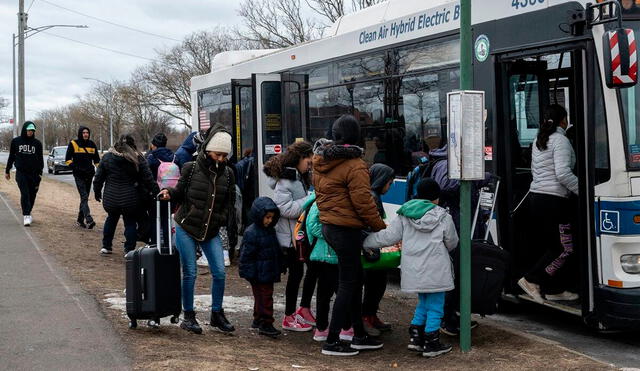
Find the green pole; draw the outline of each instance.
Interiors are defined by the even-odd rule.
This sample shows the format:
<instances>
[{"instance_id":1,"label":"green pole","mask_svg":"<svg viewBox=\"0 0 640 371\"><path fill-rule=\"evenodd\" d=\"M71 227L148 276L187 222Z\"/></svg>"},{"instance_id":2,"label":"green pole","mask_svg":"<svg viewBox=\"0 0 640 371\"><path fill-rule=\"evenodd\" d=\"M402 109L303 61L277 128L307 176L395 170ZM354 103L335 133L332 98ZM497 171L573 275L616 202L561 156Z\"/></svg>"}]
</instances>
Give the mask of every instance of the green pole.
<instances>
[{"instance_id":1,"label":"green pole","mask_svg":"<svg viewBox=\"0 0 640 371\"><path fill-rule=\"evenodd\" d=\"M471 305L471 249L470 242L471 238L470 234L471 214L471 182L462 180L460 187L460 347L462 352L469 352L471 349L471 331L470 327ZM461 9L460 28L460 90L469 90L473 88L471 49L472 42L471 21L471 0L460 0ZM460 123L464 126L464 122Z\"/></svg>"}]
</instances>

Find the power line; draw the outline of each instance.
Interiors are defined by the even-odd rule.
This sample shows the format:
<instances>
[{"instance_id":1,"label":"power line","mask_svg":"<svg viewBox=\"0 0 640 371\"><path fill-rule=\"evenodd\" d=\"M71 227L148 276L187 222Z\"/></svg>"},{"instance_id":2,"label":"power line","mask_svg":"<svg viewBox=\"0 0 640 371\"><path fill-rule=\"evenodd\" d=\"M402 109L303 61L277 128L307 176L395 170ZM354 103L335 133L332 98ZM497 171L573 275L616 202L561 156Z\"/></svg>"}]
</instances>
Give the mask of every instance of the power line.
<instances>
[{"instance_id":1,"label":"power line","mask_svg":"<svg viewBox=\"0 0 640 371\"><path fill-rule=\"evenodd\" d=\"M43 33L55 37L69 41L95 48L123 55L149 61L156 61L150 58L144 57L126 52L108 48L85 42L73 39L45 31L42 32Z\"/></svg>"},{"instance_id":2,"label":"power line","mask_svg":"<svg viewBox=\"0 0 640 371\"><path fill-rule=\"evenodd\" d=\"M41 0L41 1L58 8L80 15L89 18L112 25L118 27L124 28L125 29L143 34L177 42L181 42L181 40L176 39L169 37L153 33L138 29L128 26L120 24L107 20L93 16L68 8L58 5L47 0Z\"/></svg>"},{"instance_id":3,"label":"power line","mask_svg":"<svg viewBox=\"0 0 640 371\"><path fill-rule=\"evenodd\" d=\"M37 0L32 0L32 1L27 10L26 13L28 13L33 5Z\"/></svg>"}]
</instances>

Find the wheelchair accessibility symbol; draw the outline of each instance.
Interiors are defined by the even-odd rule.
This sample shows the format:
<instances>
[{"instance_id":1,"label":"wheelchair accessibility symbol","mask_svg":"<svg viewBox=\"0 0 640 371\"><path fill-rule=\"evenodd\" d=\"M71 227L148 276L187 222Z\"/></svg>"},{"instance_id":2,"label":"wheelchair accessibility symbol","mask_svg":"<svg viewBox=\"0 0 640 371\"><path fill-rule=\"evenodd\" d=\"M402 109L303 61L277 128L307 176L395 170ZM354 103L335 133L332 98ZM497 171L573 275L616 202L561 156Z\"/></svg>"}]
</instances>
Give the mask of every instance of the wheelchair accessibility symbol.
<instances>
[{"instance_id":1,"label":"wheelchair accessibility symbol","mask_svg":"<svg viewBox=\"0 0 640 371\"><path fill-rule=\"evenodd\" d=\"M615 233L615 234L619 233L619 211L600 210L600 226L601 232L606 233Z\"/></svg>"}]
</instances>

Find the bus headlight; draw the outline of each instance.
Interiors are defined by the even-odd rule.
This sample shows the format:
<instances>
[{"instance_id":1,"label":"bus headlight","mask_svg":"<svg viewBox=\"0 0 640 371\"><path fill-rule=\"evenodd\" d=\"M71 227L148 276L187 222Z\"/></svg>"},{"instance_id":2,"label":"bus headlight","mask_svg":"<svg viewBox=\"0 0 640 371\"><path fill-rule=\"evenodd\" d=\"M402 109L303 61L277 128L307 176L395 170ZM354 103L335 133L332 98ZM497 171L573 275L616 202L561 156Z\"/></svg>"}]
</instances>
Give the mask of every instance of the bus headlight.
<instances>
[{"instance_id":1,"label":"bus headlight","mask_svg":"<svg viewBox=\"0 0 640 371\"><path fill-rule=\"evenodd\" d=\"M626 255L622 255L620 259L621 264L623 271L629 274L640 274L640 254L628 254Z\"/></svg>"}]
</instances>

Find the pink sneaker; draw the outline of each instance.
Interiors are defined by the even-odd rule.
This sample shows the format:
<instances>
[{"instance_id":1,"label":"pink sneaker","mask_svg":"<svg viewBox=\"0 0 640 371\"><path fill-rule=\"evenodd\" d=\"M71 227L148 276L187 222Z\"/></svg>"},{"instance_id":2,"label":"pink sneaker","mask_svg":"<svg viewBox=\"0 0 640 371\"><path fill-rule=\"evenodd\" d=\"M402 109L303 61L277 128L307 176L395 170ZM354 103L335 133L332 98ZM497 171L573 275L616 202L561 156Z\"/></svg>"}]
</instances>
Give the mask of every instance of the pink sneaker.
<instances>
[{"instance_id":1,"label":"pink sneaker","mask_svg":"<svg viewBox=\"0 0 640 371\"><path fill-rule=\"evenodd\" d=\"M323 331L321 331L317 329L315 329L314 333L313 340L320 342L326 341L328 336L329 330L328 328Z\"/></svg>"},{"instance_id":2,"label":"pink sneaker","mask_svg":"<svg viewBox=\"0 0 640 371\"><path fill-rule=\"evenodd\" d=\"M352 341L352 340L354 336L354 332L353 328L351 328L347 330L342 330L340 333L339 338L344 341Z\"/></svg>"},{"instance_id":3,"label":"pink sneaker","mask_svg":"<svg viewBox=\"0 0 640 371\"><path fill-rule=\"evenodd\" d=\"M299 315L302 319L302 322L312 326L316 326L316 320L314 315L310 309L310 308L303 307L299 307L295 313L295 314Z\"/></svg>"},{"instance_id":4,"label":"pink sneaker","mask_svg":"<svg viewBox=\"0 0 640 371\"><path fill-rule=\"evenodd\" d=\"M294 314L290 316L285 316L282 323L282 328L289 331L304 332L312 330L313 326L303 323L301 317L298 315Z\"/></svg>"}]
</instances>

